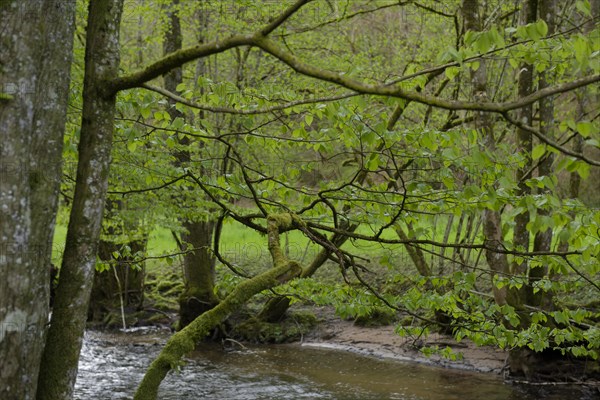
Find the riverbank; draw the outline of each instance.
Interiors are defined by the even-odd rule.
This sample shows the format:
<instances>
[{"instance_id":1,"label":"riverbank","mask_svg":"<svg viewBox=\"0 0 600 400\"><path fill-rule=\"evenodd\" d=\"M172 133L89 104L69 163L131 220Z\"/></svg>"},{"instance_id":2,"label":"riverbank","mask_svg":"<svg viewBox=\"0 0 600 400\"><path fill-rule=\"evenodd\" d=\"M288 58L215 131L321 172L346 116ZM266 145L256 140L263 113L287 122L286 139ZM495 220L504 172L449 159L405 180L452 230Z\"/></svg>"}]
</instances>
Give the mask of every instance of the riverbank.
<instances>
[{"instance_id":1,"label":"riverbank","mask_svg":"<svg viewBox=\"0 0 600 400\"><path fill-rule=\"evenodd\" d=\"M497 374L502 374L506 366L507 352L502 350L490 347L479 347L466 339L458 343L451 337L435 333L425 338L414 338L402 337L394 332L394 325L377 326L373 327L356 325L351 321L342 320L330 310L323 308L315 310L320 319L319 323L311 333L302 339L301 345L309 347L335 349L378 358L415 362L423 364L473 371ZM426 356L419 350L424 346L435 347L442 349L448 347L462 359L451 360L438 354Z\"/></svg>"}]
</instances>

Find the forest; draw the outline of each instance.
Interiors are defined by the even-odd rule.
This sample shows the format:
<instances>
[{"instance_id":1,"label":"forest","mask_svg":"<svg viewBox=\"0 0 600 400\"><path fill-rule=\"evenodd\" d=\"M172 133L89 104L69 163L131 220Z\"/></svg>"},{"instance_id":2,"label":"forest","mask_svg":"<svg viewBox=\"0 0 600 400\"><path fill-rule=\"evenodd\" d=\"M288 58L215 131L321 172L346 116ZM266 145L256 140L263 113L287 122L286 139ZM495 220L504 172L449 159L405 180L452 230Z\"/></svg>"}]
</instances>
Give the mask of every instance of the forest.
<instances>
[{"instance_id":1,"label":"forest","mask_svg":"<svg viewBox=\"0 0 600 400\"><path fill-rule=\"evenodd\" d=\"M123 329L141 326L168 326L173 332L136 384L134 399L157 399L161 384L201 342L270 343L298 341L320 322L315 310L325 308L353 324L384 325L415 343L430 334L506 352L505 380L548 385L575 384L600 390L600 0L26 0L1 0L0 9L0 399L73 399L85 329ZM449 347L422 345L417 351L457 361L462 356Z\"/></svg>"}]
</instances>

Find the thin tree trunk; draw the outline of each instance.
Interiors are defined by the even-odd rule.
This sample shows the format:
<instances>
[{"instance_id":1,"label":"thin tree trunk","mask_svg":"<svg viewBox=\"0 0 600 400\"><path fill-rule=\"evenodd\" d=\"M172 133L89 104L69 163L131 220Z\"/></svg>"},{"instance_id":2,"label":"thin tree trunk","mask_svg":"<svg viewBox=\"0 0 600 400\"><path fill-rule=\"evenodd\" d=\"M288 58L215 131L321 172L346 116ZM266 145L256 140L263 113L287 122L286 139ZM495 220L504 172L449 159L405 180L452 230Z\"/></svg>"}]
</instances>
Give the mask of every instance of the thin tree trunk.
<instances>
[{"instance_id":1,"label":"thin tree trunk","mask_svg":"<svg viewBox=\"0 0 600 400\"><path fill-rule=\"evenodd\" d=\"M179 314L180 318L178 328L182 329L203 313L211 309L218 303L218 299L214 293L215 267L215 259L211 251L214 226L214 221L191 221L183 220L182 224L185 231L181 238L185 246L189 246L194 250L184 254L184 275L185 289L179 299ZM174 0L167 12L169 20L169 28L166 32L163 49L164 55L180 50L182 46L182 38L180 20L176 8L179 3L179 0ZM182 68L180 67L172 70L164 76L165 89L173 93L178 93L177 86L182 83ZM181 166L187 166L191 161L189 150L181 150L175 156L177 164ZM168 111L172 120L176 118L185 118L185 115L176 109L174 101L169 100L169 107ZM190 141L186 136L178 140L181 146L190 146ZM205 29L202 22L204 18L199 18L201 30ZM202 59L197 62L202 65L205 60Z\"/></svg>"},{"instance_id":2,"label":"thin tree trunk","mask_svg":"<svg viewBox=\"0 0 600 400\"><path fill-rule=\"evenodd\" d=\"M133 222L123 224L118 222L109 225L103 232L105 236L99 240L98 259L110 266L107 270L95 270L94 281L90 301L87 321L102 322L107 315L121 307L121 302L128 307L141 308L143 300L145 261L135 262L136 255L145 254L148 238L146 232L138 236L137 231L141 226ZM123 200L116 200L108 198L106 202L104 216L105 222L117 219L117 214L127 212L127 203ZM124 251L125 246L129 247L129 253ZM124 237L128 239L127 243L122 241ZM132 231L136 236L131 235Z\"/></svg>"},{"instance_id":3,"label":"thin tree trunk","mask_svg":"<svg viewBox=\"0 0 600 400\"><path fill-rule=\"evenodd\" d=\"M184 260L185 291L181 295L179 299L180 310L179 311L180 316L179 329L183 328L200 315L214 307L219 301L214 292L215 270L215 258L211 251L214 226L214 222L209 221L184 222L184 228L188 232L182 236L183 241L191 245L195 250L185 255Z\"/></svg>"},{"instance_id":4,"label":"thin tree trunk","mask_svg":"<svg viewBox=\"0 0 600 400\"><path fill-rule=\"evenodd\" d=\"M420 275L426 277L431 276L432 272L425 258L425 256L421 249L417 246L412 246L407 244L405 247L412 261ZM410 239L415 239L415 235L414 230L412 223L407 222L408 234L404 231L400 225L396 224L394 225L394 229L396 233L401 240L407 241Z\"/></svg>"},{"instance_id":5,"label":"thin tree trunk","mask_svg":"<svg viewBox=\"0 0 600 400\"><path fill-rule=\"evenodd\" d=\"M532 147L532 136L530 132L519 128L517 131L517 150L525 160L521 166L516 170L516 179L518 183L518 195L523 197L531 194L531 189L526 184L526 180L531 179L532 163L531 155ZM515 217L515 224L513 234L513 246L523 251L529 251L530 247L530 235L527 226L530 220L530 214L528 210L525 210ZM525 97L532 93L533 83L533 65L527 63L523 63L519 66L518 89L518 94L519 98ZM529 23L535 22L537 13L537 0L528 0L522 3L521 12L521 25L525 25ZM520 109L519 120L524 122L527 125L532 125L533 113L533 106L529 105ZM520 262L513 261L511 268L512 274L525 275L528 267L527 262L524 260ZM525 284L519 294L524 302L527 297L528 288Z\"/></svg>"},{"instance_id":6,"label":"thin tree trunk","mask_svg":"<svg viewBox=\"0 0 600 400\"><path fill-rule=\"evenodd\" d=\"M526 161L516 170L516 177L519 189L517 193L521 196L526 196L531 194L531 189L524 182L531 177L531 152L532 146L531 135L528 131L519 128L517 131L517 150ZM529 230L526 229L530 218L529 211L525 210L520 214L515 217L515 227L513 233L513 243L515 247L524 249L522 251L529 251ZM527 63L523 63L519 66L518 93L519 98L527 96L531 94L533 86L533 65ZM521 26L535 21L537 12L537 0L529 0L524 2L521 7ZM529 105L520 109L519 120L528 125L533 125L531 122L533 118L533 106ZM520 274L525 274L527 271L527 261L520 262L522 263L513 262L512 269L513 273Z\"/></svg>"},{"instance_id":7,"label":"thin tree trunk","mask_svg":"<svg viewBox=\"0 0 600 400\"><path fill-rule=\"evenodd\" d=\"M548 274L548 267L544 265L529 269L529 282L527 294L527 301L529 305L537 307L542 306L548 310L552 305L552 292L545 292L541 290L536 293L533 290L533 285ZM540 100L540 132L545 136L549 138L554 138L554 101L552 97L548 97ZM539 13L541 17L546 23L548 27L548 34L551 35L555 32L555 26L556 4L554 0L539 0ZM534 238L534 251L550 251L553 234L552 228L549 228L544 231L537 232ZM547 153L540 163L538 169L538 176L549 176L553 173L554 153ZM539 75L539 91L551 85L551 80L548 72L544 71ZM537 214L541 216L546 216L550 214L548 210L540 209ZM550 191L546 188L543 192L547 193Z\"/></svg>"},{"instance_id":8,"label":"thin tree trunk","mask_svg":"<svg viewBox=\"0 0 600 400\"><path fill-rule=\"evenodd\" d=\"M500 305L509 304L517 308L519 304L516 294L508 290L506 286L498 288L494 282L497 277L507 275L510 271L507 255L494 249L500 250L504 249L502 230L502 221L500 211L487 208L483 212L483 225L484 243L486 247L485 254L486 260L492 272L492 288L496 304ZM496 144L493 129L493 121L489 113L481 112L476 112L474 120L476 127L483 137L484 149L492 155L496 150ZM464 26L466 31L470 30L476 32L481 31L482 23L484 16L480 15L480 6L478 0L464 0L462 6L462 12L464 20ZM472 90L475 100L481 102L487 102L487 68L485 60L481 60L479 68L471 73Z\"/></svg>"},{"instance_id":9,"label":"thin tree trunk","mask_svg":"<svg viewBox=\"0 0 600 400\"><path fill-rule=\"evenodd\" d=\"M76 185L68 228L59 282L39 380L38 399L71 399L77 372L79 354L81 348L93 278L108 181L116 96L107 90L106 81L117 76L119 64L119 31L123 0L97 0L90 2L86 43L82 122Z\"/></svg>"},{"instance_id":10,"label":"thin tree trunk","mask_svg":"<svg viewBox=\"0 0 600 400\"><path fill-rule=\"evenodd\" d=\"M136 253L145 253L147 244L147 235L137 240L132 240L124 244L106 240L100 240L97 258L111 266L106 270L101 271L95 270L94 279L88 312L88 322L101 323L108 327L121 326L121 321L116 325L114 319L106 320L108 314L121 313L120 308L122 304L128 311L141 309L144 297L144 262L134 263ZM125 244L131 249L131 254L121 254L122 249ZM115 253L120 253L116 258Z\"/></svg>"},{"instance_id":11,"label":"thin tree trunk","mask_svg":"<svg viewBox=\"0 0 600 400\"><path fill-rule=\"evenodd\" d=\"M0 330L0 399L31 399L35 397L48 317L50 261L61 174L61 160L70 78L75 9L75 1L69 0L58 3L48 0L32 1L3 1L0 7L0 64L2 68L0 81L0 221Z\"/></svg>"}]
</instances>

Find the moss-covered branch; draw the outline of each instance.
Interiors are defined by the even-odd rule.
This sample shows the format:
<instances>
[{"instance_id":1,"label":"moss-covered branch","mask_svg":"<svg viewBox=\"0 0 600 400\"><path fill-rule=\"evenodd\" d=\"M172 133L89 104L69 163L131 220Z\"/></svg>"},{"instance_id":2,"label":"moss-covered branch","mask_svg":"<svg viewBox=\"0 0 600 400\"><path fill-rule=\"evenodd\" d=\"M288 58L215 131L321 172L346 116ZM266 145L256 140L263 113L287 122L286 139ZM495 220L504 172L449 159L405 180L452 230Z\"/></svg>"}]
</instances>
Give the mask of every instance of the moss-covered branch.
<instances>
[{"instance_id":1,"label":"moss-covered branch","mask_svg":"<svg viewBox=\"0 0 600 400\"><path fill-rule=\"evenodd\" d=\"M433 107L451 110L471 110L504 113L532 104L544 98L592 84L600 81L600 74L592 75L562 84L539 90L528 96L512 101L499 103L495 102L476 102L449 100L415 91L405 90L399 84L395 85L380 84L376 85L362 82L348 77L342 74L326 70L306 63L269 38L257 36L254 41L253 45L257 46L286 64L297 72L317 79L334 83L352 90L358 93L396 97L428 105Z\"/></svg>"},{"instance_id":2,"label":"moss-covered branch","mask_svg":"<svg viewBox=\"0 0 600 400\"><path fill-rule=\"evenodd\" d=\"M268 216L268 245L272 255L274 267L264 273L240 283L225 299L214 308L202 314L186 327L171 337L164 348L148 369L135 395L134 400L152 400L156 399L160 384L168 372L179 364L182 357L195 349L196 343L203 339L211 330L227 318L249 300L254 295L283 283L300 275L303 270L299 264L286 258L281 250L279 239L280 228L289 229L295 224L302 224L297 216L290 214L276 214Z\"/></svg>"},{"instance_id":3,"label":"moss-covered branch","mask_svg":"<svg viewBox=\"0 0 600 400\"><path fill-rule=\"evenodd\" d=\"M143 69L124 76L119 77L111 81L109 85L110 89L113 93L123 90L141 86L141 85L166 73L173 69L181 66L188 62L211 55L221 53L232 48L240 46L253 44L253 36L243 35L236 35L226 39L198 45L173 52Z\"/></svg>"}]
</instances>

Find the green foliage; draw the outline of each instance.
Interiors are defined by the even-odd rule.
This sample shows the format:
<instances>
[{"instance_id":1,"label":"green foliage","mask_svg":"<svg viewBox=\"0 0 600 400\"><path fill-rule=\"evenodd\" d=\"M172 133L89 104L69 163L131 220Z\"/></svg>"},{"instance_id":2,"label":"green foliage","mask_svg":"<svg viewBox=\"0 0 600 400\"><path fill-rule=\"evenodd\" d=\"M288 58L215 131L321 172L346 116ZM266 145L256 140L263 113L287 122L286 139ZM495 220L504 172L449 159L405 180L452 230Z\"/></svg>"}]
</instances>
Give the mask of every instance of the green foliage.
<instances>
[{"instance_id":1,"label":"green foliage","mask_svg":"<svg viewBox=\"0 0 600 400\"><path fill-rule=\"evenodd\" d=\"M281 291L316 304L333 306L340 317L353 320L380 315L410 314L411 322L397 328L404 334L418 335L441 314L449 317L448 327L457 338L509 349L524 347L537 351L556 348L577 356L598 357L597 311L579 307L596 296L600 267L600 211L571 196L571 184L580 179L592 187L598 178L598 169L576 154L566 154L551 142L591 158L598 151L600 125L593 112L597 87L557 94L552 127L535 120L527 123L548 136L549 142L532 137L532 151L520 151L515 144L515 128L499 114L490 114L493 126L491 137L474 122L478 111L452 110L395 97L359 95L330 82L303 76L255 47L242 47L184 64L177 95L198 107L168 100L154 91L137 88L118 93L109 194L103 237L119 246L113 258L144 258L127 247L130 241L149 236L150 287L161 295L180 286L160 286L158 272L178 270L182 261L172 234L182 234L181 221L215 221L226 209L219 248L226 260L244 273L256 274L270 266L271 258L266 245L264 213L295 213L311 227L310 232L290 231L280 237L289 257L307 267L322 248L329 250L335 260L343 253L347 265L324 281L304 277L285 285ZM535 86L542 80L552 87L600 72L600 28L558 29L554 34L549 20L519 26L510 2L493 1L482 32L455 30L454 14L460 19L460 1L436 3L450 18L410 3L380 8L373 1L311 2L279 30L274 40L306 64L369 84L395 85L398 90L446 99L470 102L474 72L487 71L487 100L496 103L516 101L516 84L524 67L533 64ZM287 3L238 1L232 11L215 2L180 2L184 46L253 31L283 10ZM162 36L169 29L161 1L154 6L126 4L121 60L122 73L138 70L162 55ZM64 147L63 207L68 209L74 186L80 122L76 113L70 113ZM76 41L70 106L81 109L84 47ZM494 291L550 297L553 305L495 303ZM563 8L560 22L575 21L582 26L592 14L589 1L577 1ZM486 261L484 244L503 250L511 270L497 274ZM222 299L244 280L219 267L216 291ZM500 214L500 239L484 237L482 228L491 212ZM515 219L526 212L529 243L514 239ZM419 250L432 276L419 275L409 249ZM535 236L551 231L548 249L533 254ZM352 276L352 260L371 287L381 291L379 297ZM334 230L352 237L337 249L330 242ZM406 249L397 233L399 226L413 246ZM552 173L542 173L538 166L549 159ZM514 171L529 166L532 170L521 180ZM85 6L78 4L79 20L85 21ZM200 15L208 18L198 39ZM389 123L396 112L401 114L395 124ZM64 211L58 224L67 225ZM516 119L518 109L505 113ZM448 349L428 349L445 355ZM59 228L55 244L65 232ZM52 259L59 262L58 246ZM98 268L109 268L106 259ZM524 272L513 268L525 264ZM77 29L84 36L83 23Z\"/></svg>"}]
</instances>

